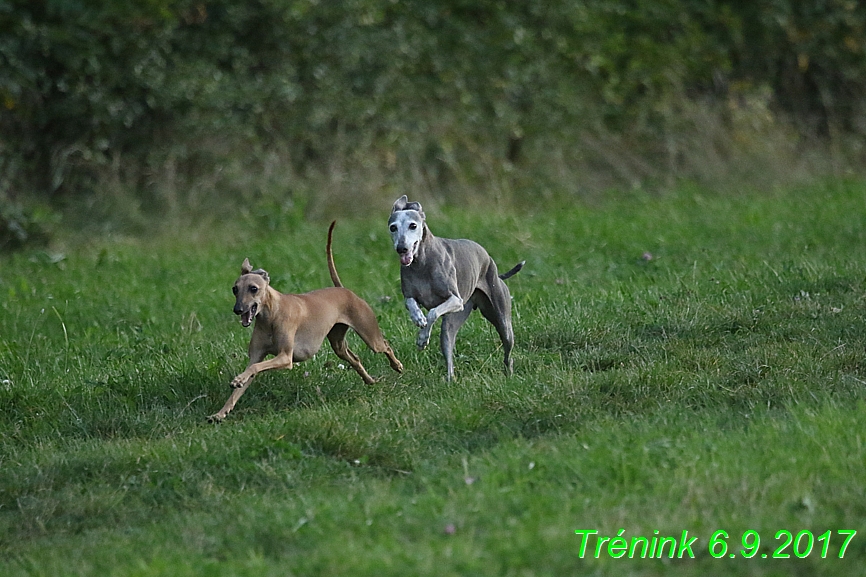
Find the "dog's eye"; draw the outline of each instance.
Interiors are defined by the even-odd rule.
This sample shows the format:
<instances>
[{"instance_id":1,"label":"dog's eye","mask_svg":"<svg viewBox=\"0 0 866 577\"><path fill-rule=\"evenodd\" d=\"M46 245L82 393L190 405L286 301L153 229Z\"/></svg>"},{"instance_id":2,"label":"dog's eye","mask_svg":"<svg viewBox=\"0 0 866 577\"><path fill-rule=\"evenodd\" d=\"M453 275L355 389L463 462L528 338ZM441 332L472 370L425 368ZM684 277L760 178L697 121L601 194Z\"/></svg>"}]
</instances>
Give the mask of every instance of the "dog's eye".
<instances>
[{"instance_id":1,"label":"dog's eye","mask_svg":"<svg viewBox=\"0 0 866 577\"><path fill-rule=\"evenodd\" d=\"M249 291L254 294L258 292L258 287L254 286L250 286Z\"/></svg>"},{"instance_id":2,"label":"dog's eye","mask_svg":"<svg viewBox=\"0 0 866 577\"><path fill-rule=\"evenodd\" d=\"M233 294L236 296L238 294L238 290L237 286L233 286L232 289Z\"/></svg>"},{"instance_id":3,"label":"dog's eye","mask_svg":"<svg viewBox=\"0 0 866 577\"><path fill-rule=\"evenodd\" d=\"M409 228L411 230L416 230L417 228L417 224L415 223L410 223Z\"/></svg>"},{"instance_id":4,"label":"dog's eye","mask_svg":"<svg viewBox=\"0 0 866 577\"><path fill-rule=\"evenodd\" d=\"M390 230L392 233L397 232L398 228L396 224L392 224L391 226L390 224Z\"/></svg>"}]
</instances>

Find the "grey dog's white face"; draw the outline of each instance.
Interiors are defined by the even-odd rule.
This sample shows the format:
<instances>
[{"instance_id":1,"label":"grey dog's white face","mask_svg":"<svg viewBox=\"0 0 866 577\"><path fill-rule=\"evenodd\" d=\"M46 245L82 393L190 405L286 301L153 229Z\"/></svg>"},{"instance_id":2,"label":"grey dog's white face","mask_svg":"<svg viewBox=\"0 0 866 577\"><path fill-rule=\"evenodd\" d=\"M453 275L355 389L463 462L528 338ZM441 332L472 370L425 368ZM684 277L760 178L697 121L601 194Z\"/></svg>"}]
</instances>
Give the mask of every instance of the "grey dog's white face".
<instances>
[{"instance_id":1,"label":"grey dog's white face","mask_svg":"<svg viewBox=\"0 0 866 577\"><path fill-rule=\"evenodd\" d=\"M395 249L400 258L401 265L409 267L417 255L418 249L423 236L424 219L422 213L415 210L399 210L394 212L389 219L389 229Z\"/></svg>"}]
</instances>

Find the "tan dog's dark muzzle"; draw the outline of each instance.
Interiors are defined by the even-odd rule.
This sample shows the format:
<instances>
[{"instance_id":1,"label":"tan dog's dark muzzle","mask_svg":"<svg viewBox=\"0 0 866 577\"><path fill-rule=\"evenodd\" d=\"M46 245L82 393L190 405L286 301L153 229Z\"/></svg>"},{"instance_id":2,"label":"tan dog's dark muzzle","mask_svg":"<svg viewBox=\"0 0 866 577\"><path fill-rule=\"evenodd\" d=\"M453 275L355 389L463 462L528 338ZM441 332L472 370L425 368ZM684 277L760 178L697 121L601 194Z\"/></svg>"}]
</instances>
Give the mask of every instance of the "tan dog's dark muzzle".
<instances>
[{"instance_id":1,"label":"tan dog's dark muzzle","mask_svg":"<svg viewBox=\"0 0 866 577\"><path fill-rule=\"evenodd\" d=\"M256 315L258 306L254 302L246 311L238 304L236 304L233 310L234 314L241 316L241 322L244 327L248 327L251 323L253 319Z\"/></svg>"}]
</instances>

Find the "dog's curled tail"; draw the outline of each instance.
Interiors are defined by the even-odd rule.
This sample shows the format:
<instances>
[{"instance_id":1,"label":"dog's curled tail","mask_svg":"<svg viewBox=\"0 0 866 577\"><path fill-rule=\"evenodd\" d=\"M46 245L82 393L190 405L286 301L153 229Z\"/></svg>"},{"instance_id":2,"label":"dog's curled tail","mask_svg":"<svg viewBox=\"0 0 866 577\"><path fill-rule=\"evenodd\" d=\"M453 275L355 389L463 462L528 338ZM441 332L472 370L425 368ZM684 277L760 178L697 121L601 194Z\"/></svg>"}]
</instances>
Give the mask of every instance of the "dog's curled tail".
<instances>
[{"instance_id":1,"label":"dog's curled tail","mask_svg":"<svg viewBox=\"0 0 866 577\"><path fill-rule=\"evenodd\" d=\"M336 223L335 219L330 225L328 232L327 245L326 251L327 255L327 260L330 276L335 287L344 287L338 275L334 262L332 252L332 234Z\"/></svg>"},{"instance_id":2,"label":"dog's curled tail","mask_svg":"<svg viewBox=\"0 0 866 577\"><path fill-rule=\"evenodd\" d=\"M520 262L508 271L499 275L499 279L505 280L513 276L519 272L523 267L526 261L525 260Z\"/></svg>"}]
</instances>

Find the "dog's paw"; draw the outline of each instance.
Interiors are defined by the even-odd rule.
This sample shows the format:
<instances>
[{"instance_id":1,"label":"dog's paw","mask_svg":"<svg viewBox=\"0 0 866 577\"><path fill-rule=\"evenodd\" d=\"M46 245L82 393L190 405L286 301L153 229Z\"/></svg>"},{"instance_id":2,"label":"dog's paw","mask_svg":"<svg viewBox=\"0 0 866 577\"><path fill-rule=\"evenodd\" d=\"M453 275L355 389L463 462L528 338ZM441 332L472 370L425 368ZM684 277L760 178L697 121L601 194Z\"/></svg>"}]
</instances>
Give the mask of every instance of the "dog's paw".
<instances>
[{"instance_id":1,"label":"dog's paw","mask_svg":"<svg viewBox=\"0 0 866 577\"><path fill-rule=\"evenodd\" d=\"M217 424L222 422L225 418L226 417L217 413L209 416L206 419L208 423Z\"/></svg>"},{"instance_id":2,"label":"dog's paw","mask_svg":"<svg viewBox=\"0 0 866 577\"><path fill-rule=\"evenodd\" d=\"M411 319L414 324L418 327L424 329L428 324L427 319L423 312L419 309L418 311L411 314Z\"/></svg>"},{"instance_id":3,"label":"dog's paw","mask_svg":"<svg viewBox=\"0 0 866 577\"><path fill-rule=\"evenodd\" d=\"M243 388L248 380L249 379L242 375L238 375L232 380L230 384L231 388L236 389Z\"/></svg>"},{"instance_id":4,"label":"dog's paw","mask_svg":"<svg viewBox=\"0 0 866 577\"><path fill-rule=\"evenodd\" d=\"M416 341L417 346L419 350L424 350L429 343L431 332L429 326L428 326L419 331Z\"/></svg>"}]
</instances>

